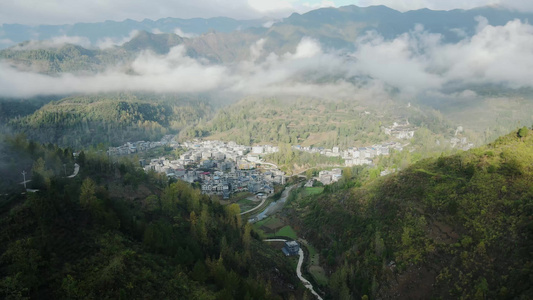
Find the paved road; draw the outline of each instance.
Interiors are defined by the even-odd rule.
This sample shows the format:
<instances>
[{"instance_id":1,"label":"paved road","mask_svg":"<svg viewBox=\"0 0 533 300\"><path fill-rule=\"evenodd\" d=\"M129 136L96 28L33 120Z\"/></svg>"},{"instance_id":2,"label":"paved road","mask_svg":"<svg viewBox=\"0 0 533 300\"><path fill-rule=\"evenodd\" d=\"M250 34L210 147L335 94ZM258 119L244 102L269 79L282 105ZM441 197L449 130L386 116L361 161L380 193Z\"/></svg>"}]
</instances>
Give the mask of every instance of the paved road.
<instances>
[{"instance_id":1,"label":"paved road","mask_svg":"<svg viewBox=\"0 0 533 300\"><path fill-rule=\"evenodd\" d=\"M78 174L80 167L76 162L74 165L74 170L73 174L67 177L68 178L72 178L78 175Z\"/></svg>"},{"instance_id":2,"label":"paved road","mask_svg":"<svg viewBox=\"0 0 533 300\"><path fill-rule=\"evenodd\" d=\"M76 162L74 166L74 171L72 175L71 175L66 178L73 178L78 175L80 167ZM38 189L26 189L27 192L31 192L34 193L40 190ZM33 181L31 180L27 180L22 182L19 184L23 184Z\"/></svg>"},{"instance_id":3,"label":"paved road","mask_svg":"<svg viewBox=\"0 0 533 300\"><path fill-rule=\"evenodd\" d=\"M318 293L314 291L312 284L306 279L302 276L302 274L301 270L304 259L304 253L302 249L300 248L298 253L299 255L299 259L296 270L298 278L299 278L306 288L310 290L312 294L316 296L318 300L323 300L323 299ZM282 239L266 239L265 242L285 242L288 240Z\"/></svg>"},{"instance_id":4,"label":"paved road","mask_svg":"<svg viewBox=\"0 0 533 300\"><path fill-rule=\"evenodd\" d=\"M275 168L276 169L280 169L278 166L272 163L265 162L261 161L257 161L259 162L255 162L259 164L269 165Z\"/></svg>"},{"instance_id":5,"label":"paved road","mask_svg":"<svg viewBox=\"0 0 533 300\"><path fill-rule=\"evenodd\" d=\"M244 215L245 214L253 211L258 209L264 204L267 199L268 198L264 198L259 205L247 211L240 213L240 215Z\"/></svg>"},{"instance_id":6,"label":"paved road","mask_svg":"<svg viewBox=\"0 0 533 300\"><path fill-rule=\"evenodd\" d=\"M273 202L260 213L253 217L252 219L254 219L257 221L261 220L271 215L275 214L275 213L283 208L291 190L296 186L299 184L295 184L287 188L283 191L281 196L279 200Z\"/></svg>"}]
</instances>

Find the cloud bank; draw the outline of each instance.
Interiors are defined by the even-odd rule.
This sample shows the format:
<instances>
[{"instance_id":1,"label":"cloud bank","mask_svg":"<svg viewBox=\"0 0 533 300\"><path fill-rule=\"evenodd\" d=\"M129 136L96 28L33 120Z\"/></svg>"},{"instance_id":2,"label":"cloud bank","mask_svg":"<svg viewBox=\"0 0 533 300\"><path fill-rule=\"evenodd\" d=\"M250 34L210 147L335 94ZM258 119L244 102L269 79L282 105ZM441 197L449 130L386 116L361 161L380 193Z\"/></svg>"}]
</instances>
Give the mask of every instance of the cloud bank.
<instances>
[{"instance_id":1,"label":"cloud bank","mask_svg":"<svg viewBox=\"0 0 533 300\"><path fill-rule=\"evenodd\" d=\"M355 52L347 53L325 51L318 41L308 38L303 38L294 52L282 54L266 53L263 47L265 40L260 40L251 47L249 59L232 65L215 65L188 57L184 46L174 47L167 55L158 55L148 52L141 53L128 68L128 72L124 72L124 67L110 68L104 72L94 75L79 76L71 74L63 74L55 77L16 70L4 62L0 64L0 95L14 97L27 97L40 94L89 93L117 91L123 90L184 93L222 93L272 95L303 95L329 97L349 97L354 95L380 93L387 87L394 87L410 98L425 94L439 93L450 86L460 87L453 92L460 96L471 85L498 84L512 88L531 87L533 74L533 26L516 19L503 26L490 26L483 17L479 17L477 32L474 36L462 40L456 44L445 44L441 35L428 32L421 26L417 26L410 31L389 41L373 31L358 40Z\"/></svg>"}]
</instances>

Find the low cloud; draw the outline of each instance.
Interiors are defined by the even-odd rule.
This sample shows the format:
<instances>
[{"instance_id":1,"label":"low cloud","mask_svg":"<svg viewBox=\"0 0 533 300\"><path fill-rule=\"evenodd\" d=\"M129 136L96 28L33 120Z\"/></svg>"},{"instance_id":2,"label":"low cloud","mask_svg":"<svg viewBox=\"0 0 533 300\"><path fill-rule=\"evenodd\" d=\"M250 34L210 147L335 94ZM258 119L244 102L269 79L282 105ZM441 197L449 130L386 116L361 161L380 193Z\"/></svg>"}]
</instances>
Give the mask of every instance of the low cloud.
<instances>
[{"instance_id":1,"label":"low cloud","mask_svg":"<svg viewBox=\"0 0 533 300\"><path fill-rule=\"evenodd\" d=\"M38 40L37 38L26 42L15 45L16 43L8 39L0 39L0 48L2 48L13 45L10 49L15 51L24 50L33 50L42 49L59 48L64 46L67 44L71 44L81 46L88 49L108 49L113 47L122 45L137 36L139 32L138 30L132 30L128 36L118 37L107 37L100 39L95 42L91 42L89 38L78 36L68 36L66 35L56 36L46 40ZM158 31L157 29L153 31Z\"/></svg>"},{"instance_id":2,"label":"low cloud","mask_svg":"<svg viewBox=\"0 0 533 300\"><path fill-rule=\"evenodd\" d=\"M12 46L12 45L16 44L15 42L9 39L5 38L4 39L0 39L0 49Z\"/></svg>"},{"instance_id":3,"label":"low cloud","mask_svg":"<svg viewBox=\"0 0 533 300\"><path fill-rule=\"evenodd\" d=\"M193 33L189 33L183 32L180 28L176 28L175 30L174 28L174 33L179 36L181 37L188 38L193 38L197 36L197 35Z\"/></svg>"},{"instance_id":4,"label":"low cloud","mask_svg":"<svg viewBox=\"0 0 533 300\"><path fill-rule=\"evenodd\" d=\"M389 40L372 31L358 40L352 53L325 51L318 41L310 38L302 38L295 51L278 55L264 50L265 40L260 40L251 46L249 59L232 65L216 65L186 56L185 46L174 47L166 56L143 51L127 68L111 68L99 74L83 76L64 74L54 77L17 70L5 63L0 64L0 95L25 97L41 94L90 93L123 90L188 93L205 92L266 95L291 95L333 97L356 97L361 95L386 97L387 88L395 88L408 98L423 95L449 95L466 99L477 96L469 89L472 85L495 84L515 88L532 86L533 68L533 26L518 20L512 21L503 26L491 26L478 17L477 34L454 44L445 44L443 36L428 32L421 26L416 26L411 31Z\"/></svg>"},{"instance_id":5,"label":"low cloud","mask_svg":"<svg viewBox=\"0 0 533 300\"><path fill-rule=\"evenodd\" d=\"M103 50L108 49L113 47L122 45L127 42L133 39L139 32L138 30L132 30L129 34L128 36L116 38L107 37L102 39L100 39L92 46Z\"/></svg>"},{"instance_id":6,"label":"low cloud","mask_svg":"<svg viewBox=\"0 0 533 300\"><path fill-rule=\"evenodd\" d=\"M79 76L71 74L64 74L54 77L41 74L18 71L4 63L0 64L0 94L5 96L18 97L27 97L42 94L92 93L126 90L131 90L161 92L179 92L188 93L203 92L209 90L214 90L218 87L223 86L225 68L220 66L207 66L191 58L185 56L185 50L183 46L174 47L166 56L158 56L147 52L143 53L132 63L131 68L127 74L118 69L110 69L105 72L88 76Z\"/></svg>"}]
</instances>

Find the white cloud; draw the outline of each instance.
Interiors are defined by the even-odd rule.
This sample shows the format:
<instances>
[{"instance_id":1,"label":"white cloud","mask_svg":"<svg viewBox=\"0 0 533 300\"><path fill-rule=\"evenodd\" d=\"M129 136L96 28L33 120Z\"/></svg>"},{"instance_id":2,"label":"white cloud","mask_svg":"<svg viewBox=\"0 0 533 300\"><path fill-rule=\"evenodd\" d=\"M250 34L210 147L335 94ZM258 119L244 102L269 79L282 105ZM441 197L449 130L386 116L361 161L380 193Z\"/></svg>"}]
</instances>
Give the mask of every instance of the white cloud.
<instances>
[{"instance_id":1,"label":"white cloud","mask_svg":"<svg viewBox=\"0 0 533 300\"><path fill-rule=\"evenodd\" d=\"M304 37L300 42L297 47L295 52L294 55L289 55L295 58L309 58L317 56L321 54L322 50L320 44L315 40L308 38Z\"/></svg>"},{"instance_id":2,"label":"white cloud","mask_svg":"<svg viewBox=\"0 0 533 300\"><path fill-rule=\"evenodd\" d=\"M188 38L193 38L197 36L196 34L191 33L187 33L183 32L180 28L176 28L174 31L175 34L181 37Z\"/></svg>"},{"instance_id":3,"label":"white cloud","mask_svg":"<svg viewBox=\"0 0 533 300\"><path fill-rule=\"evenodd\" d=\"M159 56L146 52L142 53L132 64L132 70L135 75L128 75L116 69L110 69L105 72L90 76L78 76L71 74L65 74L55 77L34 73L18 71L4 63L0 64L0 95L25 97L40 94L92 93L125 90L149 91L158 92L174 92L193 93L213 90L224 85L226 68L219 66L206 66L191 58L185 56L183 46L174 47L166 56Z\"/></svg>"},{"instance_id":4,"label":"white cloud","mask_svg":"<svg viewBox=\"0 0 533 300\"><path fill-rule=\"evenodd\" d=\"M2 48L11 46L15 44L15 42L11 40L6 38L7 39L0 39L0 49Z\"/></svg>"},{"instance_id":5,"label":"white cloud","mask_svg":"<svg viewBox=\"0 0 533 300\"><path fill-rule=\"evenodd\" d=\"M505 84L513 88L527 86L532 86L533 66L533 26L527 23L523 23L519 20L512 21L503 26L492 26L485 23L483 18L478 18L478 32L472 37L455 44L444 44L440 35L431 34L423 31L420 27L393 40L388 41L377 35L370 35L360 42L358 49L353 55L358 62L355 68L362 73L409 92L417 92L434 89L439 89L446 84L452 83L473 84Z\"/></svg>"},{"instance_id":6,"label":"white cloud","mask_svg":"<svg viewBox=\"0 0 533 300\"><path fill-rule=\"evenodd\" d=\"M130 32L130 33L127 37L115 38L105 37L107 38L100 39L96 42L94 46L97 48L102 49L108 49L113 47L116 46L122 45L127 42L134 38L139 32L138 30L134 30Z\"/></svg>"},{"instance_id":7,"label":"white cloud","mask_svg":"<svg viewBox=\"0 0 533 300\"><path fill-rule=\"evenodd\" d=\"M269 28L273 26L276 22L274 21L268 21L264 23L261 25L265 28Z\"/></svg>"}]
</instances>

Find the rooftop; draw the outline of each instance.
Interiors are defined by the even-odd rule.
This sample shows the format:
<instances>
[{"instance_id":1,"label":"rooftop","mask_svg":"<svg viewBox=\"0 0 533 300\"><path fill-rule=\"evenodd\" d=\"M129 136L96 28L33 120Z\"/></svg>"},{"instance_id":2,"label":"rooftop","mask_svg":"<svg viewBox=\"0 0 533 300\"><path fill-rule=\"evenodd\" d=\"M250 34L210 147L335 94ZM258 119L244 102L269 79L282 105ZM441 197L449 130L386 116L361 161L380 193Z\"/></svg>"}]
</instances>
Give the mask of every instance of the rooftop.
<instances>
[{"instance_id":1,"label":"rooftop","mask_svg":"<svg viewBox=\"0 0 533 300\"><path fill-rule=\"evenodd\" d=\"M286 242L286 245L290 247L297 246L298 246L298 243L295 241L290 241Z\"/></svg>"}]
</instances>

